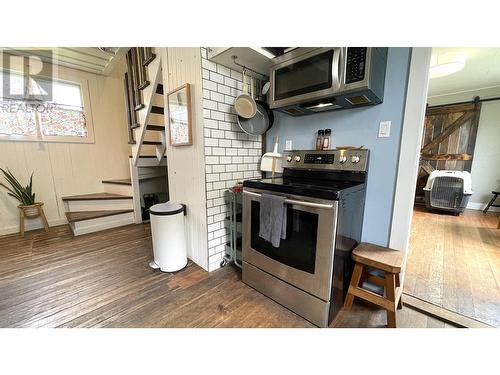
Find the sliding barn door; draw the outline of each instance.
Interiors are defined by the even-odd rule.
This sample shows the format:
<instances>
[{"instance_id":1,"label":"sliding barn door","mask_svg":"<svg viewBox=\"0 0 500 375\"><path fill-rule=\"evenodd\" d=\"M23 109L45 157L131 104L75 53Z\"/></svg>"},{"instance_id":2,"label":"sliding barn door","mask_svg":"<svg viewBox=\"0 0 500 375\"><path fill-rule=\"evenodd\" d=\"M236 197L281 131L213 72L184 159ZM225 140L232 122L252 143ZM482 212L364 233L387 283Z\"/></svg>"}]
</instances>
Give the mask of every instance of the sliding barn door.
<instances>
[{"instance_id":1,"label":"sliding barn door","mask_svg":"<svg viewBox=\"0 0 500 375\"><path fill-rule=\"evenodd\" d=\"M481 105L478 101L472 103L455 105L451 105L427 108L422 143L420 158L420 165L416 189L416 202L423 202L423 189L430 173L434 170L446 170L471 171L472 161L475 145Z\"/></svg>"}]
</instances>

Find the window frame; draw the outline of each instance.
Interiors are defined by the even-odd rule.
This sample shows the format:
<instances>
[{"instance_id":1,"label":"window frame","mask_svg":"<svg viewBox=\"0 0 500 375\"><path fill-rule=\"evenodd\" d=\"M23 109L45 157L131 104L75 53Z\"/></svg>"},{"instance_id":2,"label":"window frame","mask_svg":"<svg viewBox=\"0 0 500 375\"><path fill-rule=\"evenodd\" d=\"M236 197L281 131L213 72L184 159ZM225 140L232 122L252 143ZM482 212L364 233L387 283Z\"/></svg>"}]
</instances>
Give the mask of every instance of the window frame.
<instances>
[{"instance_id":1,"label":"window frame","mask_svg":"<svg viewBox=\"0 0 500 375\"><path fill-rule=\"evenodd\" d=\"M87 144L95 143L92 110L90 95L90 84L88 79L81 77L71 77L71 79L65 79L56 74L57 77L47 77L56 82L67 83L80 86L80 90L87 131L87 137L69 136L48 136L44 135L39 124L39 119L37 119L37 135L0 135L0 142L4 141L27 142L61 143L82 143ZM19 74L23 73L15 69L9 69L13 72ZM7 69L0 67L0 71L6 71Z\"/></svg>"}]
</instances>

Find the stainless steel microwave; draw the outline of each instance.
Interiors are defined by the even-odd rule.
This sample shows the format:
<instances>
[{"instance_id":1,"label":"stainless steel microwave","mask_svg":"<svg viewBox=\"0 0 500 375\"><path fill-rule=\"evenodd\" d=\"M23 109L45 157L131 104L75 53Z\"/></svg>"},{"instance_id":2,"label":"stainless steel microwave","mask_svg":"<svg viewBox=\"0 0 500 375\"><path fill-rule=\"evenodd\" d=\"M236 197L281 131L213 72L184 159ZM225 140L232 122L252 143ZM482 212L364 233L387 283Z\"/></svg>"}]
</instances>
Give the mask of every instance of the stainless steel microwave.
<instances>
[{"instance_id":1,"label":"stainless steel microwave","mask_svg":"<svg viewBox=\"0 0 500 375\"><path fill-rule=\"evenodd\" d=\"M383 99L387 53L387 48L351 47L318 47L316 48L296 48L284 54L273 59L274 64L271 68L270 75L271 86L269 100L270 107L294 116L352 107L381 103Z\"/></svg>"}]
</instances>

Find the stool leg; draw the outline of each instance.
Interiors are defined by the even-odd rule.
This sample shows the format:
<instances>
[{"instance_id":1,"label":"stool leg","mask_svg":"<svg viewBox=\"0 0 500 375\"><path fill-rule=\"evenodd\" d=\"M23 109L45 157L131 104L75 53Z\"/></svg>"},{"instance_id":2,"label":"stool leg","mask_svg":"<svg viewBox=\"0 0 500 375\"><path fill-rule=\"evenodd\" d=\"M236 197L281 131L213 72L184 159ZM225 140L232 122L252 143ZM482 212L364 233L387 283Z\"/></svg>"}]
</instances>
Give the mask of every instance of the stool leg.
<instances>
[{"instance_id":1,"label":"stool leg","mask_svg":"<svg viewBox=\"0 0 500 375\"><path fill-rule=\"evenodd\" d=\"M395 304L396 275L386 272L385 277L385 289L386 299L387 299ZM395 306L393 305L392 309L387 309L387 326L390 328L396 328L396 315Z\"/></svg>"},{"instance_id":2,"label":"stool leg","mask_svg":"<svg viewBox=\"0 0 500 375\"><path fill-rule=\"evenodd\" d=\"M400 274L396 274L395 277L396 287L401 287L400 282ZM402 309L402 297L401 295L398 301L397 308L398 310Z\"/></svg>"},{"instance_id":3,"label":"stool leg","mask_svg":"<svg viewBox=\"0 0 500 375\"><path fill-rule=\"evenodd\" d=\"M483 213L487 213L492 204L494 203L497 197L497 194L494 194L492 198L483 211Z\"/></svg>"},{"instance_id":4,"label":"stool leg","mask_svg":"<svg viewBox=\"0 0 500 375\"><path fill-rule=\"evenodd\" d=\"M45 216L43 208L40 205L38 208L38 211L41 217L44 227L45 231L47 232L49 229L49 227L46 216Z\"/></svg>"},{"instance_id":5,"label":"stool leg","mask_svg":"<svg viewBox=\"0 0 500 375\"><path fill-rule=\"evenodd\" d=\"M21 237L24 237L24 211L21 207L20 209L20 233Z\"/></svg>"},{"instance_id":6,"label":"stool leg","mask_svg":"<svg viewBox=\"0 0 500 375\"><path fill-rule=\"evenodd\" d=\"M343 306L345 311L349 311L351 308L353 303L354 297L350 290L356 288L359 284L363 271L363 265L359 263L356 263L352 275L350 284L346 298Z\"/></svg>"}]
</instances>

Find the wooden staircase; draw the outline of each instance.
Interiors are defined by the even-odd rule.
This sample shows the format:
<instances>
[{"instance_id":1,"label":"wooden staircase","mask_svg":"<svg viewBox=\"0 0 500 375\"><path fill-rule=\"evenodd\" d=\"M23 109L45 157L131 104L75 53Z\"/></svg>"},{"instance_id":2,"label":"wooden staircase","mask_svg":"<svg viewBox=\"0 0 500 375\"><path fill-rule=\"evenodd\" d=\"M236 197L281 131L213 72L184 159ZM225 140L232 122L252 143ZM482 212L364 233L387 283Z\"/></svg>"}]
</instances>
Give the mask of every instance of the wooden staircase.
<instances>
[{"instance_id":1,"label":"wooden staircase","mask_svg":"<svg viewBox=\"0 0 500 375\"><path fill-rule=\"evenodd\" d=\"M153 177L141 176L137 167L147 167L166 166L165 152L166 148L166 140L164 114L163 86L160 82L161 78L161 62L159 57L154 54L151 48L136 47L129 50L126 55L128 68L124 78L125 98L126 103L129 141L132 148L132 154L129 160L131 171L131 178L103 180L103 192L63 197L66 217L75 236L129 224L136 222L141 222L141 209L139 189L139 180ZM144 146L154 146L154 155L142 155L141 151L147 151Z\"/></svg>"},{"instance_id":2,"label":"wooden staircase","mask_svg":"<svg viewBox=\"0 0 500 375\"><path fill-rule=\"evenodd\" d=\"M62 197L64 204L66 213L66 217L75 236L120 226L134 223L134 209L133 200L131 195L125 195L109 192L97 193Z\"/></svg>"}]
</instances>

